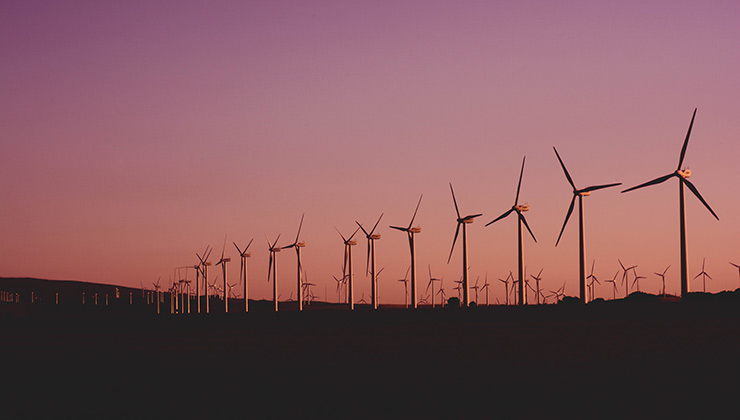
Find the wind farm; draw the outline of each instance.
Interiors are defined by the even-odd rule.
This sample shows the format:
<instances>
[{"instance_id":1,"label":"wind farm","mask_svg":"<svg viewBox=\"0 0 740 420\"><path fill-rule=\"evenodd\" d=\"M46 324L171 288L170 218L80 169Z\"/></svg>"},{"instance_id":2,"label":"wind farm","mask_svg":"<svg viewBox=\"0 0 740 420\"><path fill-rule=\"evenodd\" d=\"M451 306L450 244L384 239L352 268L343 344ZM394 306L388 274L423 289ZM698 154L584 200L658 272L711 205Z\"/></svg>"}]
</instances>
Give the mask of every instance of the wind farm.
<instances>
[{"instance_id":1,"label":"wind farm","mask_svg":"<svg viewBox=\"0 0 740 420\"><path fill-rule=\"evenodd\" d=\"M739 185L740 105L739 6L733 2L419 2L141 2L101 3L10 0L0 12L0 198L0 352L4 418L347 418L720 417L731 411L737 382L740 327Z\"/></svg>"}]
</instances>

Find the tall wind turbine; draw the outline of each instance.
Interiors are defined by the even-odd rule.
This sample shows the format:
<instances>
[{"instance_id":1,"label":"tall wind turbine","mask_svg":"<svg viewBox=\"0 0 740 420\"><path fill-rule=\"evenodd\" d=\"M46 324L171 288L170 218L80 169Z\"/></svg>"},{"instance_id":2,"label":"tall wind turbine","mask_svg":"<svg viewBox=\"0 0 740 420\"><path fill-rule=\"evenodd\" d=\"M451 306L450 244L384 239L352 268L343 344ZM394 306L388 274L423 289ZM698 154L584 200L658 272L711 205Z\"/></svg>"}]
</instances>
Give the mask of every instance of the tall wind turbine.
<instances>
[{"instance_id":1,"label":"tall wind turbine","mask_svg":"<svg viewBox=\"0 0 740 420\"><path fill-rule=\"evenodd\" d=\"M664 297L665 295L665 276L667 272L670 267L670 265L661 273L655 272L653 273L662 278L662 293Z\"/></svg>"},{"instance_id":2,"label":"tall wind turbine","mask_svg":"<svg viewBox=\"0 0 740 420\"><path fill-rule=\"evenodd\" d=\"M374 232L383 216L382 213L371 231L367 232L361 224L357 220L356 223L366 236L368 246L366 268L366 275L368 271L368 265L370 265L371 283L371 300L373 309L378 309L378 298L377 279L375 255L375 241L381 238L381 234L375 234Z\"/></svg>"},{"instance_id":3,"label":"tall wind turbine","mask_svg":"<svg viewBox=\"0 0 740 420\"><path fill-rule=\"evenodd\" d=\"M522 222L536 243L537 242L523 214L531 208L528 204L519 205L518 202L526 155L523 159L514 205L507 211L497 218L485 225L486 227L506 217L512 212L516 212L518 217L518 279L519 287L518 289L519 305L525 305L525 300L524 295L525 289L524 282L522 241Z\"/></svg>"},{"instance_id":4,"label":"tall wind turbine","mask_svg":"<svg viewBox=\"0 0 740 420\"><path fill-rule=\"evenodd\" d=\"M302 269L300 249L306 245L305 242L299 242L299 236L301 231L302 225L304 219L305 213L304 213L301 218L298 231L294 243L282 247L282 249L295 248L296 253L297 257L297 285L298 307L299 311L303 311L303 296L302 273Z\"/></svg>"},{"instance_id":5,"label":"tall wind turbine","mask_svg":"<svg viewBox=\"0 0 740 420\"><path fill-rule=\"evenodd\" d=\"M415 234L420 233L421 231L421 227L412 227L414 221L420 204L423 197L422 193L418 202L410 223L408 227L404 227L390 226L391 228L408 233L407 234L410 248L411 260L411 291L412 307L415 309L419 306L416 298L416 266L415 243Z\"/></svg>"},{"instance_id":6,"label":"tall wind turbine","mask_svg":"<svg viewBox=\"0 0 740 420\"><path fill-rule=\"evenodd\" d=\"M703 281L703 292L706 293L706 278L712 279L705 270L705 259L704 257L702 264L702 271L693 278L695 279L701 276Z\"/></svg>"},{"instance_id":7,"label":"tall wind turbine","mask_svg":"<svg viewBox=\"0 0 740 420\"><path fill-rule=\"evenodd\" d=\"M404 283L404 287L405 295L404 293L405 298L404 302L405 308L408 308L408 274L411 267L408 267L405 275L403 279L399 279L398 281Z\"/></svg>"},{"instance_id":8,"label":"tall wind turbine","mask_svg":"<svg viewBox=\"0 0 740 420\"><path fill-rule=\"evenodd\" d=\"M278 295L277 286L276 263L276 253L281 251L281 248L276 246L277 242L281 236L279 234L274 242L270 244L269 238L267 239L268 243L269 253L268 278L268 283L270 280L270 274L272 274L273 289L273 293L274 311L277 312L278 310Z\"/></svg>"},{"instance_id":9,"label":"tall wind turbine","mask_svg":"<svg viewBox=\"0 0 740 420\"><path fill-rule=\"evenodd\" d=\"M196 256L198 257L201 264L201 270L203 279L204 287L204 292L206 303L206 313L209 313L209 296L208 291L207 272L208 266L211 266L212 264L208 259L212 250L212 247L209 251L210 246L207 246L205 253L204 251L204 256L202 259L196 252ZM200 314L200 299L198 290L198 285L196 285L196 294L198 294L198 311Z\"/></svg>"},{"instance_id":10,"label":"tall wind turbine","mask_svg":"<svg viewBox=\"0 0 740 420\"><path fill-rule=\"evenodd\" d=\"M248 269L247 258L251 257L251 253L248 252L249 247L253 241L253 237L242 251L234 241L233 243L238 252L240 256L240 282L243 282L243 288L245 304L245 312L248 312L249 308L248 300Z\"/></svg>"},{"instance_id":11,"label":"tall wind turbine","mask_svg":"<svg viewBox=\"0 0 740 420\"><path fill-rule=\"evenodd\" d=\"M460 229L462 225L462 234L463 257L462 261L463 267L463 303L464 307L469 307L469 272L468 263L467 240L467 224L473 223L474 219L482 215L483 214L475 214L461 217L454 193L454 190L450 182L450 187L457 217L457 226L451 250L448 259L448 264L449 264ZM478 303L476 298L476 304Z\"/></svg>"},{"instance_id":12,"label":"tall wind turbine","mask_svg":"<svg viewBox=\"0 0 740 420\"><path fill-rule=\"evenodd\" d=\"M701 195L696 188L688 179L691 175L691 170L681 170L697 109L695 108L681 151L677 168L674 172L660 177L642 184L623 190L622 193L648 186L662 183L671 178L675 177L679 179L679 208L680 230L680 253L681 275L681 297L683 298L688 292L688 276L685 215L684 184L697 197L718 221L718 217Z\"/></svg>"},{"instance_id":13,"label":"tall wind turbine","mask_svg":"<svg viewBox=\"0 0 740 420\"><path fill-rule=\"evenodd\" d=\"M559 162L569 183L573 189L573 196L567 214L556 243L558 245L568 221L574 208L576 198L578 198L579 224L579 297L582 303L585 303L586 299L585 249L584 238L583 205L582 200L584 196L589 196L593 191L620 185L622 183L615 183L590 186L579 190L575 185L572 179L556 149L553 147Z\"/></svg>"},{"instance_id":14,"label":"tall wind turbine","mask_svg":"<svg viewBox=\"0 0 740 420\"><path fill-rule=\"evenodd\" d=\"M344 255L343 276L347 277L348 285L348 294L349 292L348 301L350 306L350 310L353 310L355 305L353 296L353 276L352 257L351 246L357 245L357 241L353 240L353 236L361 229L358 227L349 238L345 238L338 229L335 228L342 238L345 246ZM346 272L348 268L350 272Z\"/></svg>"},{"instance_id":15,"label":"tall wind turbine","mask_svg":"<svg viewBox=\"0 0 740 420\"><path fill-rule=\"evenodd\" d=\"M220 260L215 265L222 265L222 271L224 283L223 289L223 293L225 313L228 313L228 289L226 269L226 263L231 261L231 257L224 257L226 241L226 236L224 240L224 245L222 249L222 254Z\"/></svg>"}]
</instances>

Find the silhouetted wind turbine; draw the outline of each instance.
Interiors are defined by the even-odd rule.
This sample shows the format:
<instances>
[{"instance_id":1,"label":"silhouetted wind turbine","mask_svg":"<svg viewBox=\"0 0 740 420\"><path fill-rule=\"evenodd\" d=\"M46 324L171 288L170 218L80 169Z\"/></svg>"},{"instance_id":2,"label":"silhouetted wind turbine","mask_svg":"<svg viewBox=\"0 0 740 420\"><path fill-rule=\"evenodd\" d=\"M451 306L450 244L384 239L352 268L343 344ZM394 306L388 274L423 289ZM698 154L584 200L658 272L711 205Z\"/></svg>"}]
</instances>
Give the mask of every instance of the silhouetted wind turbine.
<instances>
[{"instance_id":1,"label":"silhouetted wind turbine","mask_svg":"<svg viewBox=\"0 0 740 420\"><path fill-rule=\"evenodd\" d=\"M160 290L161 288L159 283L160 283L161 276L159 276L157 281L156 283L152 283L155 289L155 290L157 297L157 314L160 314ZM84 303L84 291L83 293L83 305Z\"/></svg>"},{"instance_id":2,"label":"silhouetted wind turbine","mask_svg":"<svg viewBox=\"0 0 740 420\"><path fill-rule=\"evenodd\" d=\"M420 204L423 197L422 193L418 202L410 223L408 227L404 227L390 226L391 228L408 233L407 234L410 248L411 260L411 292L412 306L415 310L418 306L416 296L416 266L415 243L415 234L420 233L421 231L421 227L412 227L414 221Z\"/></svg>"},{"instance_id":3,"label":"silhouetted wind turbine","mask_svg":"<svg viewBox=\"0 0 740 420\"><path fill-rule=\"evenodd\" d=\"M466 308L469 304L469 271L468 262L467 239L467 224L473 223L474 219L482 215L483 214L475 214L461 217L452 185L450 182L450 187L457 217L457 225L456 230L448 260L448 265L449 263L462 225L462 234L463 257L462 261L463 267L463 304Z\"/></svg>"},{"instance_id":4,"label":"silhouetted wind turbine","mask_svg":"<svg viewBox=\"0 0 740 420\"><path fill-rule=\"evenodd\" d=\"M305 213L303 213L301 219L298 231L294 243L281 247L281 249L285 249L294 248L296 252L297 258L297 286L298 306L298 310L302 312L303 306L303 298L302 275L302 271L301 258L300 251L302 247L305 247L305 242L299 242L299 236L301 231L302 225L304 219Z\"/></svg>"},{"instance_id":5,"label":"silhouetted wind turbine","mask_svg":"<svg viewBox=\"0 0 740 420\"><path fill-rule=\"evenodd\" d=\"M443 280L441 280L440 283L440 288L438 292L436 293L439 295L441 295L441 304L443 308L445 306L445 302L446 294L445 290L443 286Z\"/></svg>"},{"instance_id":6,"label":"silhouetted wind turbine","mask_svg":"<svg viewBox=\"0 0 740 420\"><path fill-rule=\"evenodd\" d=\"M623 272L622 279L622 283L625 288L625 296L626 298L629 294L629 284L628 273L630 270L634 270L637 266L638 265L629 266L631 267L626 267L622 264L620 259L618 259L618 261Z\"/></svg>"},{"instance_id":7,"label":"silhouetted wind turbine","mask_svg":"<svg viewBox=\"0 0 740 420\"><path fill-rule=\"evenodd\" d=\"M431 305L433 309L435 306L435 302L434 283L436 281L441 281L441 279L432 277L432 273L431 271L431 267L430 265L428 266L429 272L429 282L427 286L426 291L428 293L431 286Z\"/></svg>"},{"instance_id":8,"label":"silhouetted wind turbine","mask_svg":"<svg viewBox=\"0 0 740 420\"><path fill-rule=\"evenodd\" d=\"M592 267L590 273L587 277L587 280L591 280L589 287L591 294L590 300L593 300L595 296L594 291L594 282L599 283L600 285L600 283L597 278L593 273L595 265L595 258L592 262Z\"/></svg>"},{"instance_id":9,"label":"silhouetted wind turbine","mask_svg":"<svg viewBox=\"0 0 740 420\"><path fill-rule=\"evenodd\" d=\"M354 309L353 286L353 277L352 256L351 247L357 244L357 241L352 239L359 230L361 229L358 227L349 238L345 238L338 229L335 228L340 235L343 241L345 246L344 253L344 259L343 274L348 280L348 290L349 294L348 299L350 307L350 311ZM347 267L349 270L347 273Z\"/></svg>"},{"instance_id":10,"label":"silhouetted wind turbine","mask_svg":"<svg viewBox=\"0 0 740 420\"><path fill-rule=\"evenodd\" d=\"M537 305L541 304L540 303L541 288L540 290L540 288L541 274L543 270L542 268L538 273L538 275L536 276L530 274L530 275L536 283Z\"/></svg>"},{"instance_id":11,"label":"silhouetted wind turbine","mask_svg":"<svg viewBox=\"0 0 740 420\"><path fill-rule=\"evenodd\" d=\"M706 278L713 279L708 275L705 270L705 259L704 257L702 264L702 271L693 278L695 279L701 276L703 281L703 292L706 293Z\"/></svg>"},{"instance_id":12,"label":"silhouetted wind turbine","mask_svg":"<svg viewBox=\"0 0 740 420\"><path fill-rule=\"evenodd\" d=\"M223 291L224 305L225 309L225 313L228 313L228 289L226 269L226 263L230 262L232 258L224 257L226 240L226 236L225 235L224 245L222 250L222 254L220 260L215 265L222 265L222 270L224 282Z\"/></svg>"},{"instance_id":13,"label":"silhouetted wind turbine","mask_svg":"<svg viewBox=\"0 0 740 420\"><path fill-rule=\"evenodd\" d=\"M497 218L485 225L486 227L497 221L507 217L512 212L516 212L518 217L518 268L519 298L519 305L525 305L524 298L525 289L523 285L524 280L523 265L522 236L522 222L525 226L535 242L537 242L523 214L531 208L528 204L519 205L518 202L526 155L523 159L514 205L507 211Z\"/></svg>"},{"instance_id":14,"label":"silhouetted wind turbine","mask_svg":"<svg viewBox=\"0 0 740 420\"><path fill-rule=\"evenodd\" d=\"M196 255L200 262L201 271L203 279L204 287L204 292L206 300L206 313L209 313L209 302L207 284L207 267L211 265L211 262L207 261L212 249L210 246L207 246L202 259L196 252ZM200 312L200 297L199 286L200 285L196 284L196 293L198 299L197 308L199 314Z\"/></svg>"},{"instance_id":15,"label":"silhouetted wind turbine","mask_svg":"<svg viewBox=\"0 0 740 420\"><path fill-rule=\"evenodd\" d=\"M647 277L637 275L636 270L636 265L634 269L633 267L633 273L635 276L633 283L633 286L637 285L637 291L640 292L639 281L640 279L644 279Z\"/></svg>"},{"instance_id":16,"label":"silhouetted wind turbine","mask_svg":"<svg viewBox=\"0 0 740 420\"><path fill-rule=\"evenodd\" d=\"M665 277L666 273L670 267L670 264L662 273L656 273L658 272L653 273L655 274L660 277L661 277L662 281L662 293L664 297L665 295Z\"/></svg>"},{"instance_id":17,"label":"silhouetted wind turbine","mask_svg":"<svg viewBox=\"0 0 740 420\"><path fill-rule=\"evenodd\" d=\"M281 251L281 248L276 246L277 242L281 236L279 234L274 242L270 244L269 238L267 238L269 253L268 278L268 283L270 280L270 276L272 273L273 289L273 295L274 311L277 312L278 310L278 297L276 267L276 253Z\"/></svg>"},{"instance_id":18,"label":"silhouetted wind turbine","mask_svg":"<svg viewBox=\"0 0 740 420\"><path fill-rule=\"evenodd\" d=\"M408 277L409 271L411 267L408 267L405 275L403 279L398 280L399 282L403 282L404 283L405 295L405 299L404 304L405 302L405 307L408 308Z\"/></svg>"},{"instance_id":19,"label":"silhouetted wind turbine","mask_svg":"<svg viewBox=\"0 0 740 420\"><path fill-rule=\"evenodd\" d=\"M489 292L490 284L488 280L487 279L487 272L485 275L485 280L484 284L481 288L481 290L485 290L486 298L486 306L489 306Z\"/></svg>"},{"instance_id":20,"label":"silhouetted wind turbine","mask_svg":"<svg viewBox=\"0 0 740 420\"><path fill-rule=\"evenodd\" d=\"M233 243L238 252L240 256L240 284L243 280L243 288L245 304L245 312L248 312L249 308L248 300L248 269L247 258L251 257L251 253L248 252L249 247L253 241L253 237L242 251L234 241Z\"/></svg>"},{"instance_id":21,"label":"silhouetted wind turbine","mask_svg":"<svg viewBox=\"0 0 740 420\"><path fill-rule=\"evenodd\" d=\"M648 186L662 183L671 178L675 177L679 179L679 207L680 229L680 252L681 274L681 297L683 298L688 292L688 274L686 240L686 234L684 188L684 184L697 197L718 221L719 218L700 194L697 189L688 179L691 175L691 170L681 170L697 109L695 108L681 151L677 169L673 172L642 184L623 190L622 193Z\"/></svg>"},{"instance_id":22,"label":"silhouetted wind turbine","mask_svg":"<svg viewBox=\"0 0 740 420\"><path fill-rule=\"evenodd\" d=\"M511 272L510 272L506 279L498 279L499 281L505 284L505 305L509 305L509 294L510 296L509 289L509 281L510 277L513 281L513 276Z\"/></svg>"},{"instance_id":23,"label":"silhouetted wind turbine","mask_svg":"<svg viewBox=\"0 0 740 420\"><path fill-rule=\"evenodd\" d=\"M616 298L617 287L616 282L616 278L619 273L619 269L615 274L615 276L611 279L605 280L605 282L610 283L612 283L613 287L613 300L617 299Z\"/></svg>"},{"instance_id":24,"label":"silhouetted wind turbine","mask_svg":"<svg viewBox=\"0 0 740 420\"><path fill-rule=\"evenodd\" d=\"M368 265L370 265L371 281L371 300L373 309L378 309L377 283L377 279L375 257L375 241L381 238L381 234L375 234L374 232L383 216L382 213L370 232L367 232L361 224L357 220L356 223L366 236L368 245L366 267L366 276L368 271Z\"/></svg>"},{"instance_id":25,"label":"silhouetted wind turbine","mask_svg":"<svg viewBox=\"0 0 740 420\"><path fill-rule=\"evenodd\" d=\"M585 303L586 295L585 254L584 233L583 210L583 205L582 200L584 196L588 196L593 191L620 185L622 183L615 183L600 185L590 186L579 190L575 185L556 149L553 147L559 162L569 183L573 189L573 196L567 214L556 243L558 245L568 221L574 208L576 198L578 198L579 220L579 299Z\"/></svg>"}]
</instances>

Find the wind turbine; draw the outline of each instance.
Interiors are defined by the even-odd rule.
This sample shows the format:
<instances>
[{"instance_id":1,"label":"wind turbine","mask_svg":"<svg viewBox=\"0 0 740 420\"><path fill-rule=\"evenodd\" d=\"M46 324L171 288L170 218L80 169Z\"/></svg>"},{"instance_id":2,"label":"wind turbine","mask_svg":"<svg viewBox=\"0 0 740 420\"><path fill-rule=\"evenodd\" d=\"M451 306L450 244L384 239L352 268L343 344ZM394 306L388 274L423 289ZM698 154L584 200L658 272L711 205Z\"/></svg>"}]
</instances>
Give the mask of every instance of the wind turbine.
<instances>
[{"instance_id":1,"label":"wind turbine","mask_svg":"<svg viewBox=\"0 0 740 420\"><path fill-rule=\"evenodd\" d=\"M584 234L583 209L583 204L582 200L584 196L589 196L593 191L620 185L622 183L615 183L590 186L579 190L575 185L571 177L557 151L555 147L553 148L569 183L573 189L573 196L567 214L556 243L558 245L568 221L574 208L576 198L578 198L579 224L579 295L581 302L585 303L586 297L585 253Z\"/></svg>"},{"instance_id":2,"label":"wind turbine","mask_svg":"<svg viewBox=\"0 0 740 420\"><path fill-rule=\"evenodd\" d=\"M342 238L345 246L344 253L343 275L347 278L348 284L348 292L349 294L348 299L350 307L350 310L354 310L353 279L352 256L351 247L357 244L357 241L352 239L360 229L359 226L349 238L345 238L335 226L335 228ZM349 272L347 274L347 268L349 268Z\"/></svg>"},{"instance_id":3,"label":"wind turbine","mask_svg":"<svg viewBox=\"0 0 740 420\"><path fill-rule=\"evenodd\" d=\"M462 227L462 235L463 257L462 261L463 267L463 304L465 307L469 306L469 273L468 260L467 237L467 224L473 223L474 219L482 215L483 214L475 214L462 217L460 214L453 187L450 182L450 187L457 217L457 223L456 230L448 260L448 264L449 264L460 230L461 225Z\"/></svg>"},{"instance_id":4,"label":"wind turbine","mask_svg":"<svg viewBox=\"0 0 740 420\"><path fill-rule=\"evenodd\" d=\"M629 266L631 267L626 267L622 264L620 259L618 259L618 261L623 272L622 279L622 284L625 288L625 296L626 298L629 294L629 284L628 273L630 270L634 270L637 266L638 265Z\"/></svg>"},{"instance_id":5,"label":"wind turbine","mask_svg":"<svg viewBox=\"0 0 740 420\"><path fill-rule=\"evenodd\" d=\"M415 243L415 234L420 233L421 231L421 227L412 227L414 221L420 204L423 197L422 193L418 202L410 223L408 227L404 227L390 226L391 228L408 233L407 234L410 248L411 260L411 291L412 307L415 309L419 306L416 298L416 266Z\"/></svg>"},{"instance_id":6,"label":"wind turbine","mask_svg":"<svg viewBox=\"0 0 740 420\"><path fill-rule=\"evenodd\" d=\"M344 278L340 279L333 275L332 276L337 284L337 285L336 289L338 298L337 303L341 303L341 293L342 287L344 283ZM327 299L328 301L328 296Z\"/></svg>"},{"instance_id":7,"label":"wind turbine","mask_svg":"<svg viewBox=\"0 0 740 420\"><path fill-rule=\"evenodd\" d=\"M222 254L220 260L215 265L222 265L222 270L224 283L223 290L223 294L225 313L228 313L228 295L227 272L227 268L226 263L231 261L231 257L224 257L226 240L226 236L225 235L224 245L222 249Z\"/></svg>"},{"instance_id":8,"label":"wind turbine","mask_svg":"<svg viewBox=\"0 0 740 420\"><path fill-rule=\"evenodd\" d=\"M543 270L542 268L538 273L538 275L536 276L530 274L530 275L534 281L535 279L537 290L536 288L537 300L537 305L541 304L540 303L541 288L540 290L540 288L541 274Z\"/></svg>"},{"instance_id":9,"label":"wind turbine","mask_svg":"<svg viewBox=\"0 0 740 420\"><path fill-rule=\"evenodd\" d=\"M438 292L436 293L439 295L441 295L441 304L443 308L445 306L445 302L446 294L445 290L443 286L443 280L441 280L440 284L440 288Z\"/></svg>"},{"instance_id":10,"label":"wind turbine","mask_svg":"<svg viewBox=\"0 0 740 420\"><path fill-rule=\"evenodd\" d=\"M361 224L357 220L356 223L366 236L368 246L366 266L366 276L368 271L368 265L370 265L371 281L371 300L373 309L378 309L378 298L377 279L375 257L375 241L381 238L381 234L375 234L374 232L383 216L382 213L370 232L367 232Z\"/></svg>"},{"instance_id":11,"label":"wind turbine","mask_svg":"<svg viewBox=\"0 0 740 420\"><path fill-rule=\"evenodd\" d=\"M671 178L675 177L679 179L679 208L680 230L680 252L681 274L681 297L683 298L688 292L688 270L686 240L685 205L684 194L684 184L697 197L718 221L718 217L701 195L696 188L688 179L691 175L691 170L687 169L681 170L697 109L695 108L681 151L677 169L673 172L642 184L623 190L622 193L648 186L662 183Z\"/></svg>"},{"instance_id":12,"label":"wind turbine","mask_svg":"<svg viewBox=\"0 0 740 420\"><path fill-rule=\"evenodd\" d=\"M695 279L701 276L703 281L703 292L706 293L706 278L708 278L712 280L711 276L708 275L705 270L705 259L704 257L702 264L702 271L693 278Z\"/></svg>"},{"instance_id":13,"label":"wind turbine","mask_svg":"<svg viewBox=\"0 0 740 420\"><path fill-rule=\"evenodd\" d=\"M509 294L510 296L509 289L509 281L510 277L513 281L513 276L511 272L508 275L505 280L500 278L498 280L503 283L505 284L505 305L509 305Z\"/></svg>"},{"instance_id":14,"label":"wind turbine","mask_svg":"<svg viewBox=\"0 0 740 420\"><path fill-rule=\"evenodd\" d=\"M487 279L487 272L485 276L485 281L483 286L482 286L481 290L485 290L486 298L486 306L489 306L489 288L490 284L488 280Z\"/></svg>"},{"instance_id":15,"label":"wind turbine","mask_svg":"<svg viewBox=\"0 0 740 420\"><path fill-rule=\"evenodd\" d=\"M161 276L159 276L157 281L156 283L152 283L155 289L155 290L157 297L157 314L160 314L160 290L161 288L159 283L160 283ZM83 293L83 305L84 303L84 291Z\"/></svg>"},{"instance_id":16,"label":"wind turbine","mask_svg":"<svg viewBox=\"0 0 740 420\"><path fill-rule=\"evenodd\" d=\"M535 242L537 242L523 214L531 208L528 204L519 205L518 201L523 173L526 156L523 159L514 205L507 211L497 218L485 225L486 227L497 221L507 217L512 212L516 212L518 217L518 272L519 294L519 305L525 305L524 296L525 289L523 286L525 280L523 270L522 232L522 222L525 226Z\"/></svg>"},{"instance_id":17,"label":"wind turbine","mask_svg":"<svg viewBox=\"0 0 740 420\"><path fill-rule=\"evenodd\" d=\"M204 285L204 293L206 301L206 313L209 313L209 299L208 290L207 271L207 267L212 265L211 262L207 261L213 248L209 250L210 246L207 246L206 251L204 251L204 257L202 258L196 253L200 263ZM198 303L197 305L198 309L199 314L200 312L200 297L198 289L198 284L196 284L196 293L198 296Z\"/></svg>"},{"instance_id":18,"label":"wind turbine","mask_svg":"<svg viewBox=\"0 0 740 420\"><path fill-rule=\"evenodd\" d=\"M411 267L408 267L406 273L403 279L399 279L398 281L404 283L405 294L405 298L404 302L405 304L405 308L408 308L408 277L409 271Z\"/></svg>"},{"instance_id":19,"label":"wind turbine","mask_svg":"<svg viewBox=\"0 0 740 420\"><path fill-rule=\"evenodd\" d=\"M665 295L665 277L666 273L670 267L670 264L662 273L656 273L658 272L653 273L655 274L660 277L661 277L662 281L662 293L664 297Z\"/></svg>"},{"instance_id":20,"label":"wind turbine","mask_svg":"<svg viewBox=\"0 0 740 420\"><path fill-rule=\"evenodd\" d=\"M429 272L429 282L427 286L426 291L428 293L431 286L431 305L433 309L435 306L435 302L434 283L436 281L441 281L441 279L439 278L434 278L431 271L431 267L430 265L428 266Z\"/></svg>"},{"instance_id":21,"label":"wind turbine","mask_svg":"<svg viewBox=\"0 0 740 420\"><path fill-rule=\"evenodd\" d=\"M604 280L606 281L604 282L611 283L612 283L613 287L613 300L617 299L616 298L617 287L616 282L616 277L617 277L619 273L619 269L615 274L615 276L611 279Z\"/></svg>"},{"instance_id":22,"label":"wind turbine","mask_svg":"<svg viewBox=\"0 0 740 420\"><path fill-rule=\"evenodd\" d=\"M245 312L248 312L249 308L248 300L248 269L247 258L251 257L251 253L247 252L249 248L254 239L252 238L244 249L242 251L234 241L233 243L238 252L240 256L240 283L243 282L243 288L245 304Z\"/></svg>"},{"instance_id":23,"label":"wind turbine","mask_svg":"<svg viewBox=\"0 0 740 420\"><path fill-rule=\"evenodd\" d=\"M478 285L480 276L478 276L474 285L475 286L470 286L470 289L473 289L475 292L475 303L477 307L479 305L478 298L478 291L479 293L480 286Z\"/></svg>"},{"instance_id":24,"label":"wind turbine","mask_svg":"<svg viewBox=\"0 0 740 420\"><path fill-rule=\"evenodd\" d=\"M278 297L276 268L276 253L280 252L281 248L276 246L277 242L281 236L279 234L274 242L270 244L269 238L267 238L269 253L268 278L268 283L270 280L270 274L272 274L273 288L273 295L274 311L277 312L278 310Z\"/></svg>"},{"instance_id":25,"label":"wind turbine","mask_svg":"<svg viewBox=\"0 0 740 420\"><path fill-rule=\"evenodd\" d=\"M297 258L297 296L299 296L298 301L298 310L301 311L303 310L303 298L302 275L302 271L301 258L300 251L302 247L305 247L305 242L299 242L299 236L301 231L302 225L304 219L305 213L304 213L301 218L298 231L294 243L281 247L284 249L294 248L296 252Z\"/></svg>"},{"instance_id":26,"label":"wind turbine","mask_svg":"<svg viewBox=\"0 0 740 420\"><path fill-rule=\"evenodd\" d=\"M591 280L589 287L591 294L590 301L594 300L595 295L594 291L595 293L594 283L596 283L600 284L600 283L597 278L593 273L595 265L595 258L592 262L592 265L590 273L587 277L587 280Z\"/></svg>"},{"instance_id":27,"label":"wind turbine","mask_svg":"<svg viewBox=\"0 0 740 420\"><path fill-rule=\"evenodd\" d=\"M740 277L740 265L736 264L732 262L729 262L731 265L737 268L738 268L739 275Z\"/></svg>"},{"instance_id":28,"label":"wind turbine","mask_svg":"<svg viewBox=\"0 0 740 420\"><path fill-rule=\"evenodd\" d=\"M633 283L633 286L637 285L637 291L640 292L639 281L640 279L644 279L647 277L637 275L636 271L637 270L633 268L633 273L635 276Z\"/></svg>"}]
</instances>

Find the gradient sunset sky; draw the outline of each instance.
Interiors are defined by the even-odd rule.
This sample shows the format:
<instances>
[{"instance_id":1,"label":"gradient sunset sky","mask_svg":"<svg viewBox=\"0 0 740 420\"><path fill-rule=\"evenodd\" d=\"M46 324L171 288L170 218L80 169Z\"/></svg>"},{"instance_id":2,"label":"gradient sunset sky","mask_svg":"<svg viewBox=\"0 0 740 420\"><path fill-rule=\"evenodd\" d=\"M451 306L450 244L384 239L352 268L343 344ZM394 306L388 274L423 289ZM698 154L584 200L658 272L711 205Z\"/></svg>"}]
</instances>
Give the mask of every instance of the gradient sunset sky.
<instances>
[{"instance_id":1,"label":"gradient sunset sky","mask_svg":"<svg viewBox=\"0 0 740 420\"><path fill-rule=\"evenodd\" d=\"M195 254L211 244L216 261L226 234L230 282L238 282L238 259L232 240L242 245L254 238L250 268L250 298L271 298L266 238L282 234L279 244L293 242L301 215L305 211L303 264L321 299L337 300L331 274L340 276L344 245L333 226L350 235L357 221L371 225L383 213L377 246L381 303L401 303L409 252L405 235L387 226L408 224L420 194L424 194L416 223L424 229L417 237L420 298L428 281L427 266L443 281L450 297L461 274L461 246L446 264L457 222L448 183L453 183L462 214L484 213L468 228L472 279L488 274L494 296L503 301L503 286L496 279L516 270L516 222L514 217L483 227L512 206L522 158L527 155L520 201L532 206L526 216L539 242L525 238L524 251L528 274L544 269L542 287L551 291L566 282L566 294L578 295L578 216L575 212L558 247L554 246L571 198L571 190L551 147L556 146L578 187L622 181L621 187L599 191L584 199L588 267L596 259L595 274L603 281L618 272L618 257L646 277L640 288L655 294L661 282L655 274L669 265L667 290L679 292L678 184L676 180L622 195L619 191L674 171L693 110L698 109L685 161L693 182L718 215L719 222L691 195L687 195L689 274L693 279L706 256L709 292L738 288L738 272L729 262L740 263L740 48L740 3L735 1L509 2L479 1L240 1L195 2L4 1L0 13L0 275L100 282L138 287L172 275L174 267L197 263ZM278 255L278 284L283 300L295 289L296 254L289 249ZM369 298L369 278L364 275L366 244L361 236L354 252L357 297ZM596 295L611 298L609 285L601 284ZM702 290L701 279L689 281L690 291Z\"/></svg>"}]
</instances>

